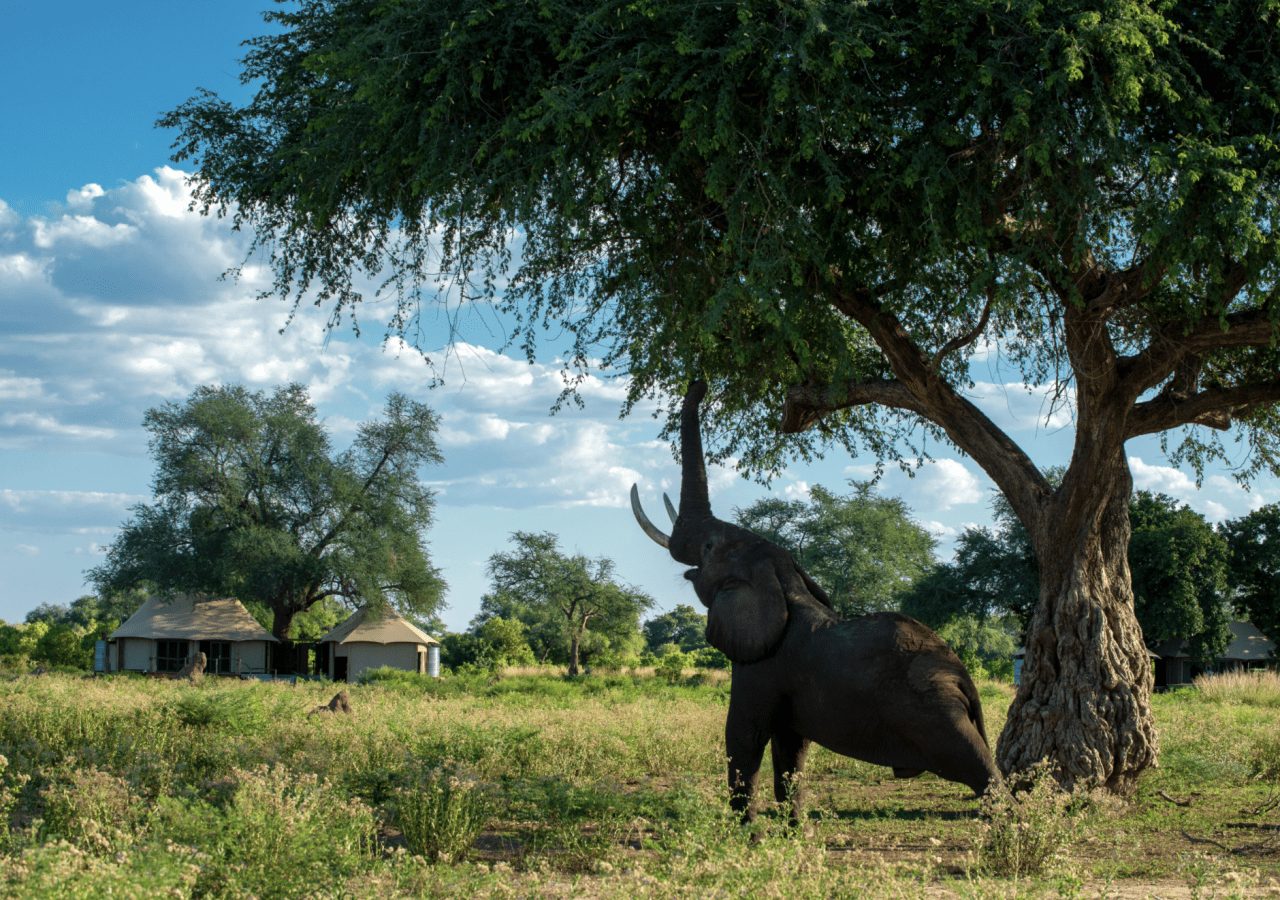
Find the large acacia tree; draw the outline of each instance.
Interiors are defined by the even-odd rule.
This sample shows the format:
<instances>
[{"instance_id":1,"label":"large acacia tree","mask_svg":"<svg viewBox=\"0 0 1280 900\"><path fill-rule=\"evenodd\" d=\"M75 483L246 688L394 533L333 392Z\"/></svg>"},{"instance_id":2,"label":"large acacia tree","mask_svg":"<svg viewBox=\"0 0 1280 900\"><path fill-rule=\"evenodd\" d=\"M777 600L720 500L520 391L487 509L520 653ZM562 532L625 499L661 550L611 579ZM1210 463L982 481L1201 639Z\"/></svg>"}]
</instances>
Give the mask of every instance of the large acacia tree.
<instances>
[{"instance_id":1,"label":"large acacia tree","mask_svg":"<svg viewBox=\"0 0 1280 900\"><path fill-rule=\"evenodd\" d=\"M244 107L200 93L161 120L176 131L176 158L195 163L197 204L254 230L276 274L275 290L297 302L310 288L338 321L359 303L360 269L376 271L401 302L393 326L407 328L438 273L469 278L473 294L495 291L508 270L501 303L519 318L518 340L549 324L567 327L569 367L625 367L633 399L659 391L677 395L697 372L714 385L707 426L717 447L759 471L837 445L890 458L927 452L926 441L947 440L988 472L1031 537L1040 573L1040 598L1029 630L1025 675L998 746L1005 770L1052 758L1065 785L1096 783L1125 792L1157 757L1148 660L1135 617L1126 556L1131 486L1125 441L1167 433L1173 458L1198 465L1221 453L1227 429L1250 451L1244 475L1277 470L1277 214L1280 65L1276 2L991 1L849 3L844 0L547 0L537 3L484 0L304 0L273 17L279 32L250 42L243 75L259 87ZM970 354L991 345L1031 383L1052 385L1075 419L1075 446L1059 486L968 395Z\"/></svg>"},{"instance_id":2,"label":"large acacia tree","mask_svg":"<svg viewBox=\"0 0 1280 900\"><path fill-rule=\"evenodd\" d=\"M198 387L187 400L147 410L144 420L157 466L153 502L137 505L108 550L106 560L87 574L103 593L140 588L237 597L271 611L273 635L288 641L295 617L332 598L350 604L390 604L408 613L429 617L443 605L444 583L428 555L425 533L432 520L435 496L420 481L420 467L442 462L435 440L437 420L430 408L396 393L389 397L382 417L361 424L351 448L336 453L304 387L295 383L266 394L235 385Z\"/></svg>"}]
</instances>

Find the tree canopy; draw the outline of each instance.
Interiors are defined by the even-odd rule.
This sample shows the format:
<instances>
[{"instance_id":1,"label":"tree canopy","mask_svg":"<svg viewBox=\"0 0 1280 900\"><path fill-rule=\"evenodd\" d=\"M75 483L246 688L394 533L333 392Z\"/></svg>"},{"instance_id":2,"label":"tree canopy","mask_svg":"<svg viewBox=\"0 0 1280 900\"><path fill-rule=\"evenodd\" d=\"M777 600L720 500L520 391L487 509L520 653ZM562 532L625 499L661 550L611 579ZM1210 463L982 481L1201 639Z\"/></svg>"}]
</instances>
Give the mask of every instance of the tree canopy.
<instances>
[{"instance_id":1,"label":"tree canopy","mask_svg":"<svg viewBox=\"0 0 1280 900\"><path fill-rule=\"evenodd\" d=\"M747 470L770 471L788 457L841 446L887 458L920 454L942 438L974 459L1002 491L1035 550L1041 585L1021 687L997 747L1001 767L1020 770L1048 756L1061 782L1129 791L1159 752L1150 705L1151 677L1124 562L1132 481L1123 445L1135 437L1167 433L1172 457L1198 467L1226 454L1223 432L1244 443L1242 476L1278 471L1280 204L1280 51L1274 2L1149 4L1140 0L907 3L549 0L545 2L308 0L270 15L279 32L251 41L243 74L258 90L243 108L201 93L165 116L179 159L196 163L196 204L253 231L283 296L316 298L338 323L359 304L362 269L399 299L392 329L412 330L422 298L445 276L473 296L494 295L518 320L514 336L530 350L544 326L563 326L569 368L625 367L632 401L657 390L679 395L694 376L711 380L708 428ZM1054 485L968 394L972 352L989 345L1030 384L1049 384L1074 417L1076 444L1060 485Z\"/></svg>"},{"instance_id":2,"label":"tree canopy","mask_svg":"<svg viewBox=\"0 0 1280 900\"><path fill-rule=\"evenodd\" d=\"M849 496L840 496L819 485L812 486L807 500L762 499L736 514L736 523L785 547L828 594L838 612L849 616L880 610L899 609L903 597L916 581L936 566L933 553L937 540L911 518L909 509L901 499L876 496L870 484L854 482Z\"/></svg>"},{"instance_id":3,"label":"tree canopy","mask_svg":"<svg viewBox=\"0 0 1280 900\"><path fill-rule=\"evenodd\" d=\"M444 584L427 551L425 532L430 525L434 499L420 480L419 468L442 461L435 442L436 417L427 406L393 393L381 417L361 424L351 448L336 454L303 386L291 385L267 394L237 386L197 388L186 401L150 409L144 419L157 465L153 503L137 505L108 550L106 561L88 574L102 592L147 586L157 591L233 596L271 611L273 634L287 640L294 617L330 597L350 604L389 603L404 612L432 615L441 604Z\"/></svg>"},{"instance_id":4,"label":"tree canopy","mask_svg":"<svg viewBox=\"0 0 1280 900\"><path fill-rule=\"evenodd\" d=\"M1233 601L1265 635L1280 648L1280 503L1273 503L1256 510L1241 518L1224 523L1222 531L1231 551L1230 578L1233 588Z\"/></svg>"},{"instance_id":5,"label":"tree canopy","mask_svg":"<svg viewBox=\"0 0 1280 900\"><path fill-rule=\"evenodd\" d=\"M513 550L492 554L487 567L494 589L482 599L481 610L472 628L479 633L487 621L498 617L523 623L530 646L541 661L566 662L570 676L579 674L584 655L601 655L638 641L640 614L653 605L652 597L633 587L617 582L613 560L561 552L555 534L518 531L511 535Z\"/></svg>"}]
</instances>

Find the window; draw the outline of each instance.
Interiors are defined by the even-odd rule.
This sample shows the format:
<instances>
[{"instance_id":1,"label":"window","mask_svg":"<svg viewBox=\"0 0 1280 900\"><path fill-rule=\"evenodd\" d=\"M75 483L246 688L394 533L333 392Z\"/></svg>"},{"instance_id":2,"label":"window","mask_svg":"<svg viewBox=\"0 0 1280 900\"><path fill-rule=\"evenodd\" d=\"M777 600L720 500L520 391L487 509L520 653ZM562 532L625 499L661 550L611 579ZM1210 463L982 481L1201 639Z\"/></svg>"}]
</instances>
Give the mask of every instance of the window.
<instances>
[{"instance_id":1,"label":"window","mask_svg":"<svg viewBox=\"0 0 1280 900\"><path fill-rule=\"evenodd\" d=\"M231 643L226 641L200 641L200 650L206 654L206 673L213 674L229 674L231 670Z\"/></svg>"},{"instance_id":2,"label":"window","mask_svg":"<svg viewBox=\"0 0 1280 900\"><path fill-rule=\"evenodd\" d=\"M188 642L184 640L157 640L156 645L155 670L159 672L179 672L185 664L188 653Z\"/></svg>"}]
</instances>

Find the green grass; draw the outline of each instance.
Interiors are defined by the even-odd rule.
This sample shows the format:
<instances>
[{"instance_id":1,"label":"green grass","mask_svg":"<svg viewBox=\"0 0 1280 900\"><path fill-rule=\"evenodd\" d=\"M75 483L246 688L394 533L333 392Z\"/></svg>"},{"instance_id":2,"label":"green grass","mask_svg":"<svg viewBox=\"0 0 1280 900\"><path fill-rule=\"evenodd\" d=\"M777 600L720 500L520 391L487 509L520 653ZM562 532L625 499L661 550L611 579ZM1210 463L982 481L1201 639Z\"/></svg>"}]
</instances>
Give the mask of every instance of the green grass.
<instances>
[{"instance_id":1,"label":"green grass","mask_svg":"<svg viewBox=\"0 0 1280 900\"><path fill-rule=\"evenodd\" d=\"M1153 699L1162 742L1161 765L1146 775L1132 804L1100 796L994 812L985 820L967 789L929 776L899 782L886 770L814 748L806 772L811 812L799 830L771 809L749 830L729 816L722 753L727 684L624 675L569 679L548 675L439 679L380 672L351 688L352 716L307 716L334 692L331 684L260 684L210 678L200 686L151 679L49 677L9 680L0 710L0 815L0 896L42 897L533 896L638 897L769 896L802 897L1250 895L1280 881L1280 709L1255 690L1169 693ZM1007 685L981 684L988 735L999 735L1012 694ZM771 783L767 757L761 785Z\"/></svg>"}]
</instances>

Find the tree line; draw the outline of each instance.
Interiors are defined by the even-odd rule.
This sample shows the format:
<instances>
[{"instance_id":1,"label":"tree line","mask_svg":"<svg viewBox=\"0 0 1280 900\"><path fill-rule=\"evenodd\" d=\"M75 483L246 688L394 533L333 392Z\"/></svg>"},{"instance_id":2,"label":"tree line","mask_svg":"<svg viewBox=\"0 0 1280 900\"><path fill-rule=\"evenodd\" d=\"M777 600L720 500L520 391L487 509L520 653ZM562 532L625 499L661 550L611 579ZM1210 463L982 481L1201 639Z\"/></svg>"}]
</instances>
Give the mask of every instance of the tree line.
<instances>
[{"instance_id":1,"label":"tree line","mask_svg":"<svg viewBox=\"0 0 1280 900\"><path fill-rule=\"evenodd\" d=\"M487 562L490 587L467 630L447 634L439 617L445 586L426 544L435 499L418 478L420 467L443 462L435 443L436 419L429 407L392 394L380 418L360 425L351 449L337 453L304 388L291 384L268 394L235 386L198 388L186 401L152 408L144 419L157 465L153 501L136 506L100 565L88 573L97 591L65 606L45 603L30 612L22 624L0 626L0 662L11 668L29 664L89 668L95 640L108 635L152 593L185 591L238 598L282 640L314 640L360 605L389 605L442 636L444 662L452 666L558 665L575 675L585 668L657 663L724 666L727 660L704 641L705 616L688 603L645 619L657 604L652 596L619 580L613 559L563 551L555 534L517 531ZM805 499L764 498L734 513L735 522L785 547L826 590L843 616L886 610L902 611L937 629L976 672L1006 677L1041 592L1036 560L1029 535L1003 496L993 495L993 524L963 530L951 561L937 560L937 542L899 498L878 496L871 483L854 481L843 494L815 485ZM1204 516L1163 494L1138 491L1129 505L1129 557L1137 617L1148 645L1180 638L1193 658L1206 664L1227 648L1231 618L1247 618L1280 644L1280 503L1213 526Z\"/></svg>"}]
</instances>

